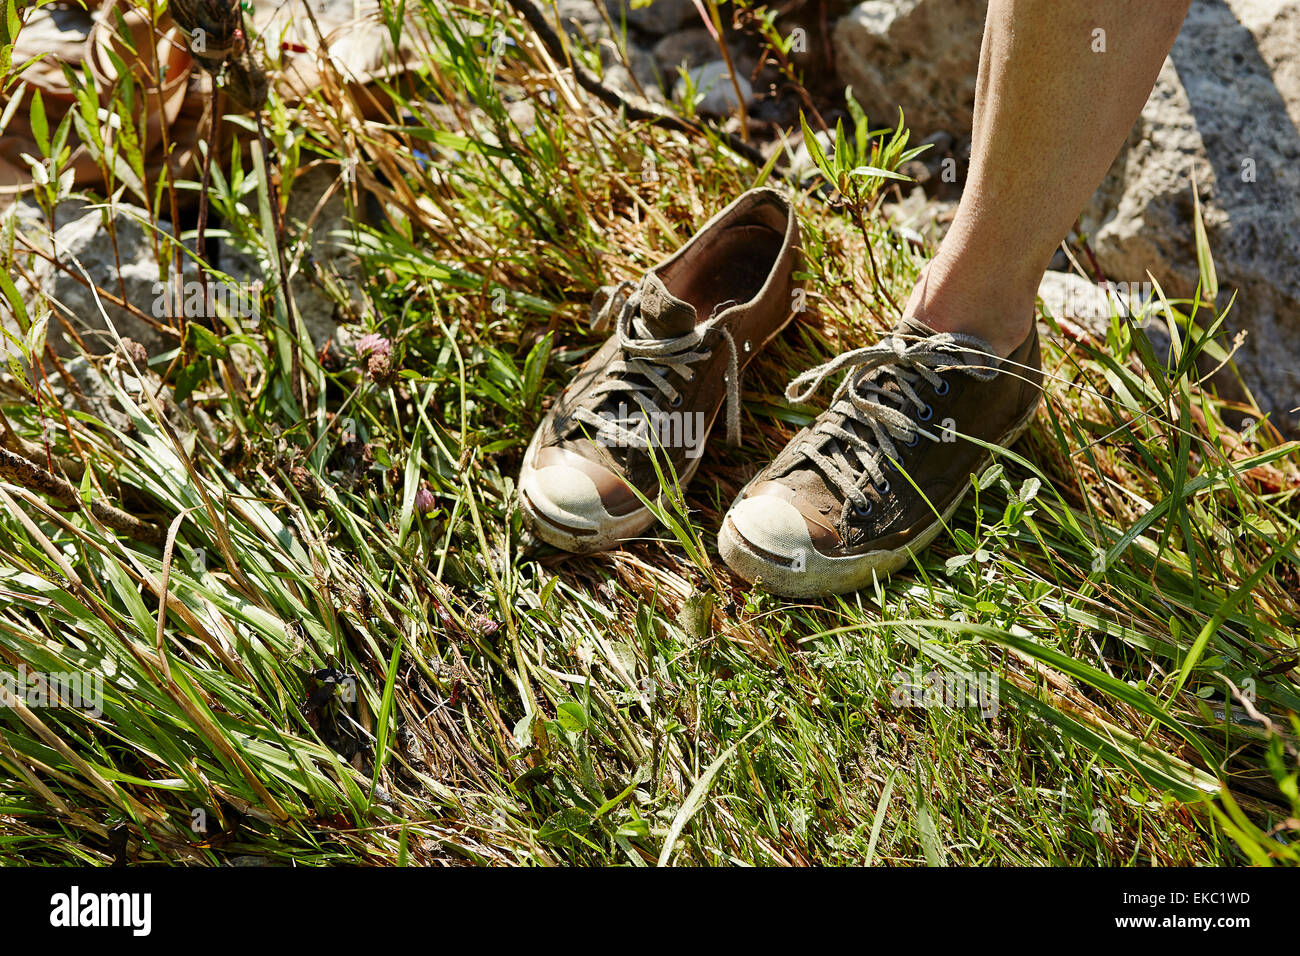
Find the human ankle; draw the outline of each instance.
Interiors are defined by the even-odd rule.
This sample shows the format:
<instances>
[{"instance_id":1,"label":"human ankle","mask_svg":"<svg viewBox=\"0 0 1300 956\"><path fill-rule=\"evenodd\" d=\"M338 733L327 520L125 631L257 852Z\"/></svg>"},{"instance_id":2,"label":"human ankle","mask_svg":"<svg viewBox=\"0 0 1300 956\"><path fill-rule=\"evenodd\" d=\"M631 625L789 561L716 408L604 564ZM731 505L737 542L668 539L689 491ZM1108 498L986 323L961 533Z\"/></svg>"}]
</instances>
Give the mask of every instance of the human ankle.
<instances>
[{"instance_id":1,"label":"human ankle","mask_svg":"<svg viewBox=\"0 0 1300 956\"><path fill-rule=\"evenodd\" d=\"M989 342L995 353L1003 357L1010 356L1030 332L1034 319L1036 287L1026 283L986 284L974 285L957 281L949 275L931 276L931 264L921 274L904 311L904 315L940 332L961 332L977 336Z\"/></svg>"}]
</instances>

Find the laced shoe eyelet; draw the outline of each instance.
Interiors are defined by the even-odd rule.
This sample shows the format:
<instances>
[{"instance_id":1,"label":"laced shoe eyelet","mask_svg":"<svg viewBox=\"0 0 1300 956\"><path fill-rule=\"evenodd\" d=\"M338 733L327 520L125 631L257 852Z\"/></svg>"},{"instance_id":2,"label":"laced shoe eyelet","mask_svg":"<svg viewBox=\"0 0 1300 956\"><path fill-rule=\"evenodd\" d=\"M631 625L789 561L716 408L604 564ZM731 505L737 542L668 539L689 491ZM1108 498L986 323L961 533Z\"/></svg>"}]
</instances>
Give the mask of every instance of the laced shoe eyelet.
<instances>
[{"instance_id":1,"label":"laced shoe eyelet","mask_svg":"<svg viewBox=\"0 0 1300 956\"><path fill-rule=\"evenodd\" d=\"M875 484L874 486L878 493L883 495L890 493L891 485L888 479L885 479L882 484Z\"/></svg>"},{"instance_id":2,"label":"laced shoe eyelet","mask_svg":"<svg viewBox=\"0 0 1300 956\"><path fill-rule=\"evenodd\" d=\"M678 392L675 397L671 402L671 407L675 408L680 407L683 401L683 397L682 393Z\"/></svg>"},{"instance_id":3,"label":"laced shoe eyelet","mask_svg":"<svg viewBox=\"0 0 1300 956\"><path fill-rule=\"evenodd\" d=\"M860 518L864 518L870 515L873 509L873 504L868 498L865 509L855 504L853 510L856 516Z\"/></svg>"},{"instance_id":4,"label":"laced shoe eyelet","mask_svg":"<svg viewBox=\"0 0 1300 956\"><path fill-rule=\"evenodd\" d=\"M942 396L946 395L950 389L949 383L946 379L941 379L939 385L934 386L934 390L937 395Z\"/></svg>"},{"instance_id":5,"label":"laced shoe eyelet","mask_svg":"<svg viewBox=\"0 0 1300 956\"><path fill-rule=\"evenodd\" d=\"M926 422L930 420L933 414L933 407L928 405L927 405L919 411L917 416L919 421Z\"/></svg>"},{"instance_id":6,"label":"laced shoe eyelet","mask_svg":"<svg viewBox=\"0 0 1300 956\"><path fill-rule=\"evenodd\" d=\"M920 436L919 430L913 430L910 439L904 442L904 446L910 448L915 447L919 444Z\"/></svg>"}]
</instances>

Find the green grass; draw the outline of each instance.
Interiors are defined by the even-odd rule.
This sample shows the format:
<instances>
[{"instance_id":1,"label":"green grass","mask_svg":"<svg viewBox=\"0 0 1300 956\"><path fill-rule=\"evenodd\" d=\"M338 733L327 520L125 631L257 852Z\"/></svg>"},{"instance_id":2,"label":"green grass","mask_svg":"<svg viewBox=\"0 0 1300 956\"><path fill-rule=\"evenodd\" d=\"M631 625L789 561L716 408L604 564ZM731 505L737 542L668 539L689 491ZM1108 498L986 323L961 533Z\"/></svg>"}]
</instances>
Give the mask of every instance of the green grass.
<instances>
[{"instance_id":1,"label":"green grass","mask_svg":"<svg viewBox=\"0 0 1300 956\"><path fill-rule=\"evenodd\" d=\"M245 855L306 863L1100 865L1296 863L1300 534L1297 451L1266 424L1244 440L1233 428L1246 411L1198 386L1196 357L1223 355L1222 314L1195 300L1166 303L1176 354L1161 362L1118 317L1104 341L1068 336L1047 316L1048 395L1038 419L915 567L856 595L792 605L745 586L716 558L715 529L741 484L817 411L780 398L793 375L886 329L923 260L890 232L877 207L886 176L869 180L846 210L801 197L810 310L756 362L745 384L744 448L715 444L692 486L663 509L662 530L615 553L576 559L530 542L511 503L521 455L549 400L600 340L585 327L586 305L598 285L635 276L677 247L709 213L765 176L717 141L621 120L544 63L521 23L486 5L423 0L407 16L425 25L417 85L394 92L408 116L359 125L330 88L298 113L270 104L268 140L295 143L285 163L302 168L360 154L354 202L368 189L389 204L387 221L346 236L365 270L363 327L394 342L395 384L376 383L352 355L322 363L300 339L301 381L282 301L252 333L219 319L150 365L215 421L216 438L186 442L107 365L133 427L122 432L10 380L0 387L4 442L48 440L50 461L81 493L73 506L0 482L0 652L6 668L102 675L103 716L57 708L0 710L0 857L9 862L110 863L124 835L128 861L220 864ZM214 206L235 242L275 275L278 237L261 175L244 145L216 176ZM996 716L967 707L913 706L906 687L934 672L997 682ZM113 533L85 504L109 502L176 534L163 548ZM299 261L303 224L288 223L284 253ZM521 126L507 103L532 101L532 124ZM1216 289L1209 249L1202 248L1203 287ZM422 482L433 492L433 512L415 510ZM315 671L345 675L333 694ZM494 28L517 42L490 47Z\"/></svg>"}]
</instances>

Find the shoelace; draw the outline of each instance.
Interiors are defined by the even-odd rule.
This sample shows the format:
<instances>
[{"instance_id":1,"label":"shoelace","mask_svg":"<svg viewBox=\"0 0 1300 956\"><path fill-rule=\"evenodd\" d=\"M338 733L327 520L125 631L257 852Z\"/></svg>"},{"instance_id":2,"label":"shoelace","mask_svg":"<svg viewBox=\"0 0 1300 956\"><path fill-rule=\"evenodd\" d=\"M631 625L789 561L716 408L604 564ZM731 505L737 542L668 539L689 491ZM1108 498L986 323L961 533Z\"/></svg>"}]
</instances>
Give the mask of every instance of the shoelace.
<instances>
[{"instance_id":1,"label":"shoelace","mask_svg":"<svg viewBox=\"0 0 1300 956\"><path fill-rule=\"evenodd\" d=\"M644 418L634 411L626 418L612 418L587 408L576 409L573 419L596 428L599 441L648 450L655 430L646 428L647 422L653 425L664 412L655 401L657 395L675 409L683 397L665 374L672 371L687 383L697 374L691 365L712 356L712 349L699 349L709 331L718 329L729 349L725 396L728 444L738 444L740 437L740 399L737 346L729 330L719 324L720 314L728 303L719 306L711 317L681 336L655 338L640 316L640 289L623 298L623 292L634 283L625 281L612 288L604 287L593 306L592 327L598 330L606 325L611 313L618 307L615 331L620 347L628 358L615 360L607 366L608 378L590 391L589 398L619 392L630 394ZM629 375L641 376L645 383L629 379Z\"/></svg>"},{"instance_id":2,"label":"shoelace","mask_svg":"<svg viewBox=\"0 0 1300 956\"><path fill-rule=\"evenodd\" d=\"M991 346L979 338L961 333L940 333L912 342L895 333L872 346L847 352L798 376L788 386L785 397L792 402L806 402L828 376L842 369L862 369L861 373L847 375L835 391L828 413L821 415L810 436L794 450L795 460L809 460L862 514L872 507L863 490L863 474L883 494L890 487L883 468L886 460L897 466L900 456L895 440L912 447L922 437L938 442L941 436L922 428L905 411L911 407L924 414L930 407L913 387L922 379L942 395L949 387L934 369L958 369L984 382L996 376L998 370L982 365L962 365L956 351L990 354ZM875 378L867 382L864 375L874 369L881 370ZM897 393L884 388L890 381L898 387ZM846 426L850 422L860 425L862 433ZM857 467L850 459L850 453L857 459Z\"/></svg>"}]
</instances>

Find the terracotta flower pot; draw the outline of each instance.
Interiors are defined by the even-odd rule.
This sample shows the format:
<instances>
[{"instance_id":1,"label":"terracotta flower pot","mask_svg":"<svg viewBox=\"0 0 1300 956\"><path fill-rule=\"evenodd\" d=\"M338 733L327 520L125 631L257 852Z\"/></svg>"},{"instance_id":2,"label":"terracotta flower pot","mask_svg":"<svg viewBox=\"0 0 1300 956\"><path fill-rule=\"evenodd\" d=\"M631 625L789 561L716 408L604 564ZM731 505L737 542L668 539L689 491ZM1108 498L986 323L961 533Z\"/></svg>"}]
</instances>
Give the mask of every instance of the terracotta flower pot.
<instances>
[{"instance_id":1,"label":"terracotta flower pot","mask_svg":"<svg viewBox=\"0 0 1300 956\"><path fill-rule=\"evenodd\" d=\"M55 128L75 99L62 70L62 63L78 61L95 23L91 15L75 6L68 5L47 8L36 13L19 33L12 56L15 65L38 56L42 56L23 71L20 78L23 86L13 94L22 96L27 102L16 110L4 135L30 137L30 106L32 91L39 91L51 128Z\"/></svg>"},{"instance_id":2,"label":"terracotta flower pot","mask_svg":"<svg viewBox=\"0 0 1300 956\"><path fill-rule=\"evenodd\" d=\"M33 171L24 155L39 159L40 153L30 122L32 100L38 92L44 108L48 130L55 130L76 102L62 69L62 64L79 62L94 24L93 16L71 4L46 7L33 14L20 32L12 52L13 63L18 64L40 56L22 72L19 83L0 99L0 109L7 108L11 97L21 99L0 139L0 204L32 187ZM72 139L73 151L69 161L79 179L95 173L95 165L86 149L77 144L75 134Z\"/></svg>"},{"instance_id":3,"label":"terracotta flower pot","mask_svg":"<svg viewBox=\"0 0 1300 956\"><path fill-rule=\"evenodd\" d=\"M146 8L125 0L116 0L100 11L86 44L85 58L98 85L102 103L107 104L119 79L111 53L124 63L135 81L143 90L147 119L144 149L148 154L161 144L164 126L170 128L176 121L185 100L193 59L186 45L186 39L165 13L160 14L155 27ZM120 33L119 14L126 25L126 35Z\"/></svg>"}]
</instances>

